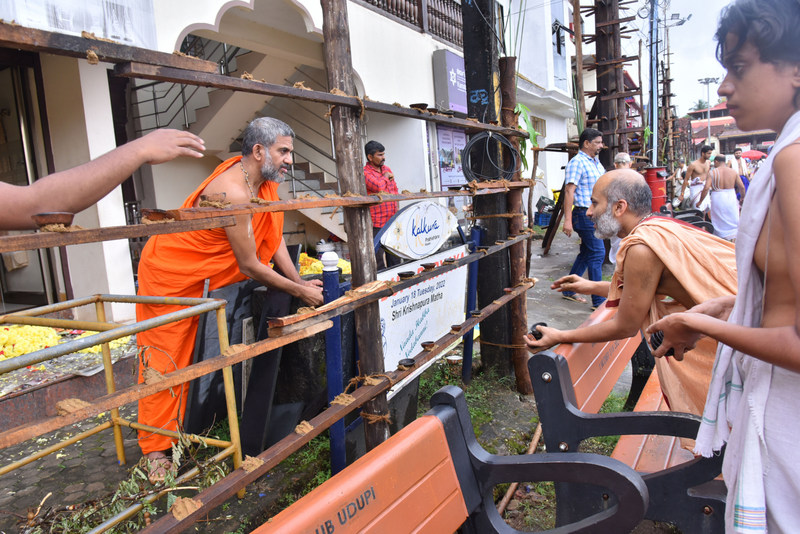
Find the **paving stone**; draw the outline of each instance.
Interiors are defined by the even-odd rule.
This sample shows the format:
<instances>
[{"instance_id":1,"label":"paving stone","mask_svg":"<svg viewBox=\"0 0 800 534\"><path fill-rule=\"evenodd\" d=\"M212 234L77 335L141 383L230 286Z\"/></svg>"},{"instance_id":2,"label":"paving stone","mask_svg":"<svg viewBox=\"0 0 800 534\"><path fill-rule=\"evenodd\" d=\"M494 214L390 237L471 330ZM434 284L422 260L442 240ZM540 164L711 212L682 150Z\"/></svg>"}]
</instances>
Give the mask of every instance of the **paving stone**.
<instances>
[{"instance_id":1,"label":"paving stone","mask_svg":"<svg viewBox=\"0 0 800 534\"><path fill-rule=\"evenodd\" d=\"M106 490L106 484L103 482L94 482L87 485L83 490L84 492L89 493L104 491Z\"/></svg>"},{"instance_id":2,"label":"paving stone","mask_svg":"<svg viewBox=\"0 0 800 534\"><path fill-rule=\"evenodd\" d=\"M85 486L85 484L81 482L77 483L74 483L70 485L63 488L64 493L69 493L81 491Z\"/></svg>"}]
</instances>

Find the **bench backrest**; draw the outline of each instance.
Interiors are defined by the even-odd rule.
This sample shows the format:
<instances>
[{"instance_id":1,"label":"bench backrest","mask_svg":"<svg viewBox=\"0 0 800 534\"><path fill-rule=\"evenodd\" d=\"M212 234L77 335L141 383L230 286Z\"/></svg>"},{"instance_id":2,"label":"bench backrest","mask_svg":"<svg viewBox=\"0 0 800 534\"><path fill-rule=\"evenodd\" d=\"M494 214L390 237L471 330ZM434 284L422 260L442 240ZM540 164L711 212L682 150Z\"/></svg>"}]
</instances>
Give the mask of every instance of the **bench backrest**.
<instances>
[{"instance_id":1,"label":"bench backrest","mask_svg":"<svg viewBox=\"0 0 800 534\"><path fill-rule=\"evenodd\" d=\"M429 412L254 531L258 533L316 534L371 533L377 534L414 533L448 534L460 529L463 534L517 533L498 514L493 497L495 487L502 483L545 480L571 482L584 481L599 486L618 499L617 503L558 532L628 532L641 521L649 498L643 479L630 468L606 456L577 453L564 460L563 455L543 454L512 456L490 455L478 444L474 436L464 393L453 386L448 386L433 395Z\"/></svg>"},{"instance_id":2,"label":"bench backrest","mask_svg":"<svg viewBox=\"0 0 800 534\"><path fill-rule=\"evenodd\" d=\"M575 396L576 405L582 412L597 413L617 382L623 371L642 341L642 335L638 334L629 338L607 342L562 344L553 351L565 358L569 369ZM618 308L607 308L605 303L594 311L581 327L597 324L612 319Z\"/></svg>"},{"instance_id":3,"label":"bench backrest","mask_svg":"<svg viewBox=\"0 0 800 534\"><path fill-rule=\"evenodd\" d=\"M468 515L441 421L436 416L423 416L404 428L388 440L254 531L261 534L282 532L296 534L323 534L359 532L392 533L396 532L453 533L467 520Z\"/></svg>"}]
</instances>

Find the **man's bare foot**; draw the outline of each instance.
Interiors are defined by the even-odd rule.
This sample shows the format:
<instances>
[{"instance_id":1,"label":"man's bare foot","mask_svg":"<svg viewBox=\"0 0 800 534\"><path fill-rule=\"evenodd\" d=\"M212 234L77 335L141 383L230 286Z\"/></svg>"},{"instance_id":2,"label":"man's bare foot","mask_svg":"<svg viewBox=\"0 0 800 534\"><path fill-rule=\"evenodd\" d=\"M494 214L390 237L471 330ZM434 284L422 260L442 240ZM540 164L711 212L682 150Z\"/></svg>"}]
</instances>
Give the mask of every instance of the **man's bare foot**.
<instances>
[{"instance_id":1,"label":"man's bare foot","mask_svg":"<svg viewBox=\"0 0 800 534\"><path fill-rule=\"evenodd\" d=\"M165 480L167 473L173 471L173 464L163 451L157 451L146 454L143 456L144 464L150 483L155 485L161 483Z\"/></svg>"}]
</instances>

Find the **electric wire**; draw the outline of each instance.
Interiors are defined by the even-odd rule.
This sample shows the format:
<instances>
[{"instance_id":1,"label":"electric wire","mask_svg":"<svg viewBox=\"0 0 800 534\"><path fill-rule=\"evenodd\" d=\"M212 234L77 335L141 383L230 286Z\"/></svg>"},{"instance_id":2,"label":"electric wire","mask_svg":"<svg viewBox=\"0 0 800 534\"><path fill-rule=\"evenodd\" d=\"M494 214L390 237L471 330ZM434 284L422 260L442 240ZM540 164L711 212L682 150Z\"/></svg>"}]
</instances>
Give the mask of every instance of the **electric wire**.
<instances>
[{"instance_id":1,"label":"electric wire","mask_svg":"<svg viewBox=\"0 0 800 534\"><path fill-rule=\"evenodd\" d=\"M498 179L509 180L513 177L519 161L519 153L505 136L491 132L482 132L469 139L462 151L462 168L464 175L468 182L475 180L481 181ZM475 148L482 151L477 154L482 160L475 159L475 163L486 161L498 172L494 174L483 174L472 169L473 158L473 152ZM491 142L498 142L510 153L509 164L505 166L501 166L503 151L498 149L496 159L492 157Z\"/></svg>"}]
</instances>

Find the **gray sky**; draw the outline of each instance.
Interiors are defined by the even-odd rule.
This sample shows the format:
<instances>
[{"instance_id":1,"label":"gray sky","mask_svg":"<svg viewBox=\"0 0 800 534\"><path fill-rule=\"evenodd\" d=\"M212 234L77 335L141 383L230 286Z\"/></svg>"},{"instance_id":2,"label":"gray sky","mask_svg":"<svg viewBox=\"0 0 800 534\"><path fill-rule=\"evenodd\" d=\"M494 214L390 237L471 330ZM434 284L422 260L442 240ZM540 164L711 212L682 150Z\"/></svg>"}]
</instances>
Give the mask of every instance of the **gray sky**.
<instances>
[{"instance_id":1,"label":"gray sky","mask_svg":"<svg viewBox=\"0 0 800 534\"><path fill-rule=\"evenodd\" d=\"M729 0L658 0L660 17L663 18L663 7L666 3L668 25L673 26L675 21L668 20L673 12L686 19L691 13L691 18L683 24L669 28L669 47L672 53L671 59L672 93L676 95L673 100L679 116L685 115L699 99L708 100L706 86L697 81L702 78L717 78L721 81L725 72L715 58L716 42L713 38L721 9L729 4ZM626 24L640 27L641 31L633 34L632 38L623 41L623 54L628 55L638 55L638 40L643 39L642 75L645 79L643 90L648 91L649 67L647 63L647 48L649 35L647 21L637 17L636 22ZM638 4L632 4L630 9L622 12L621 16L625 17L636 13L638 9L649 4L649 0L639 0ZM718 83L709 85L711 105L717 102ZM627 67L635 80L636 63L632 63ZM660 37L664 41L663 28ZM644 93L646 103L648 93Z\"/></svg>"},{"instance_id":2,"label":"gray sky","mask_svg":"<svg viewBox=\"0 0 800 534\"><path fill-rule=\"evenodd\" d=\"M701 78L718 78L721 83L725 71L715 58L716 42L713 37L722 8L731 3L725 0L670 0L668 13L679 13L683 18L692 13L692 18L682 25L669 29L669 45L672 52L672 64L673 91L678 114L682 116L700 99L707 100L706 86L696 81ZM719 84L710 84L711 93L710 101L713 105L718 99L716 92Z\"/></svg>"}]
</instances>

